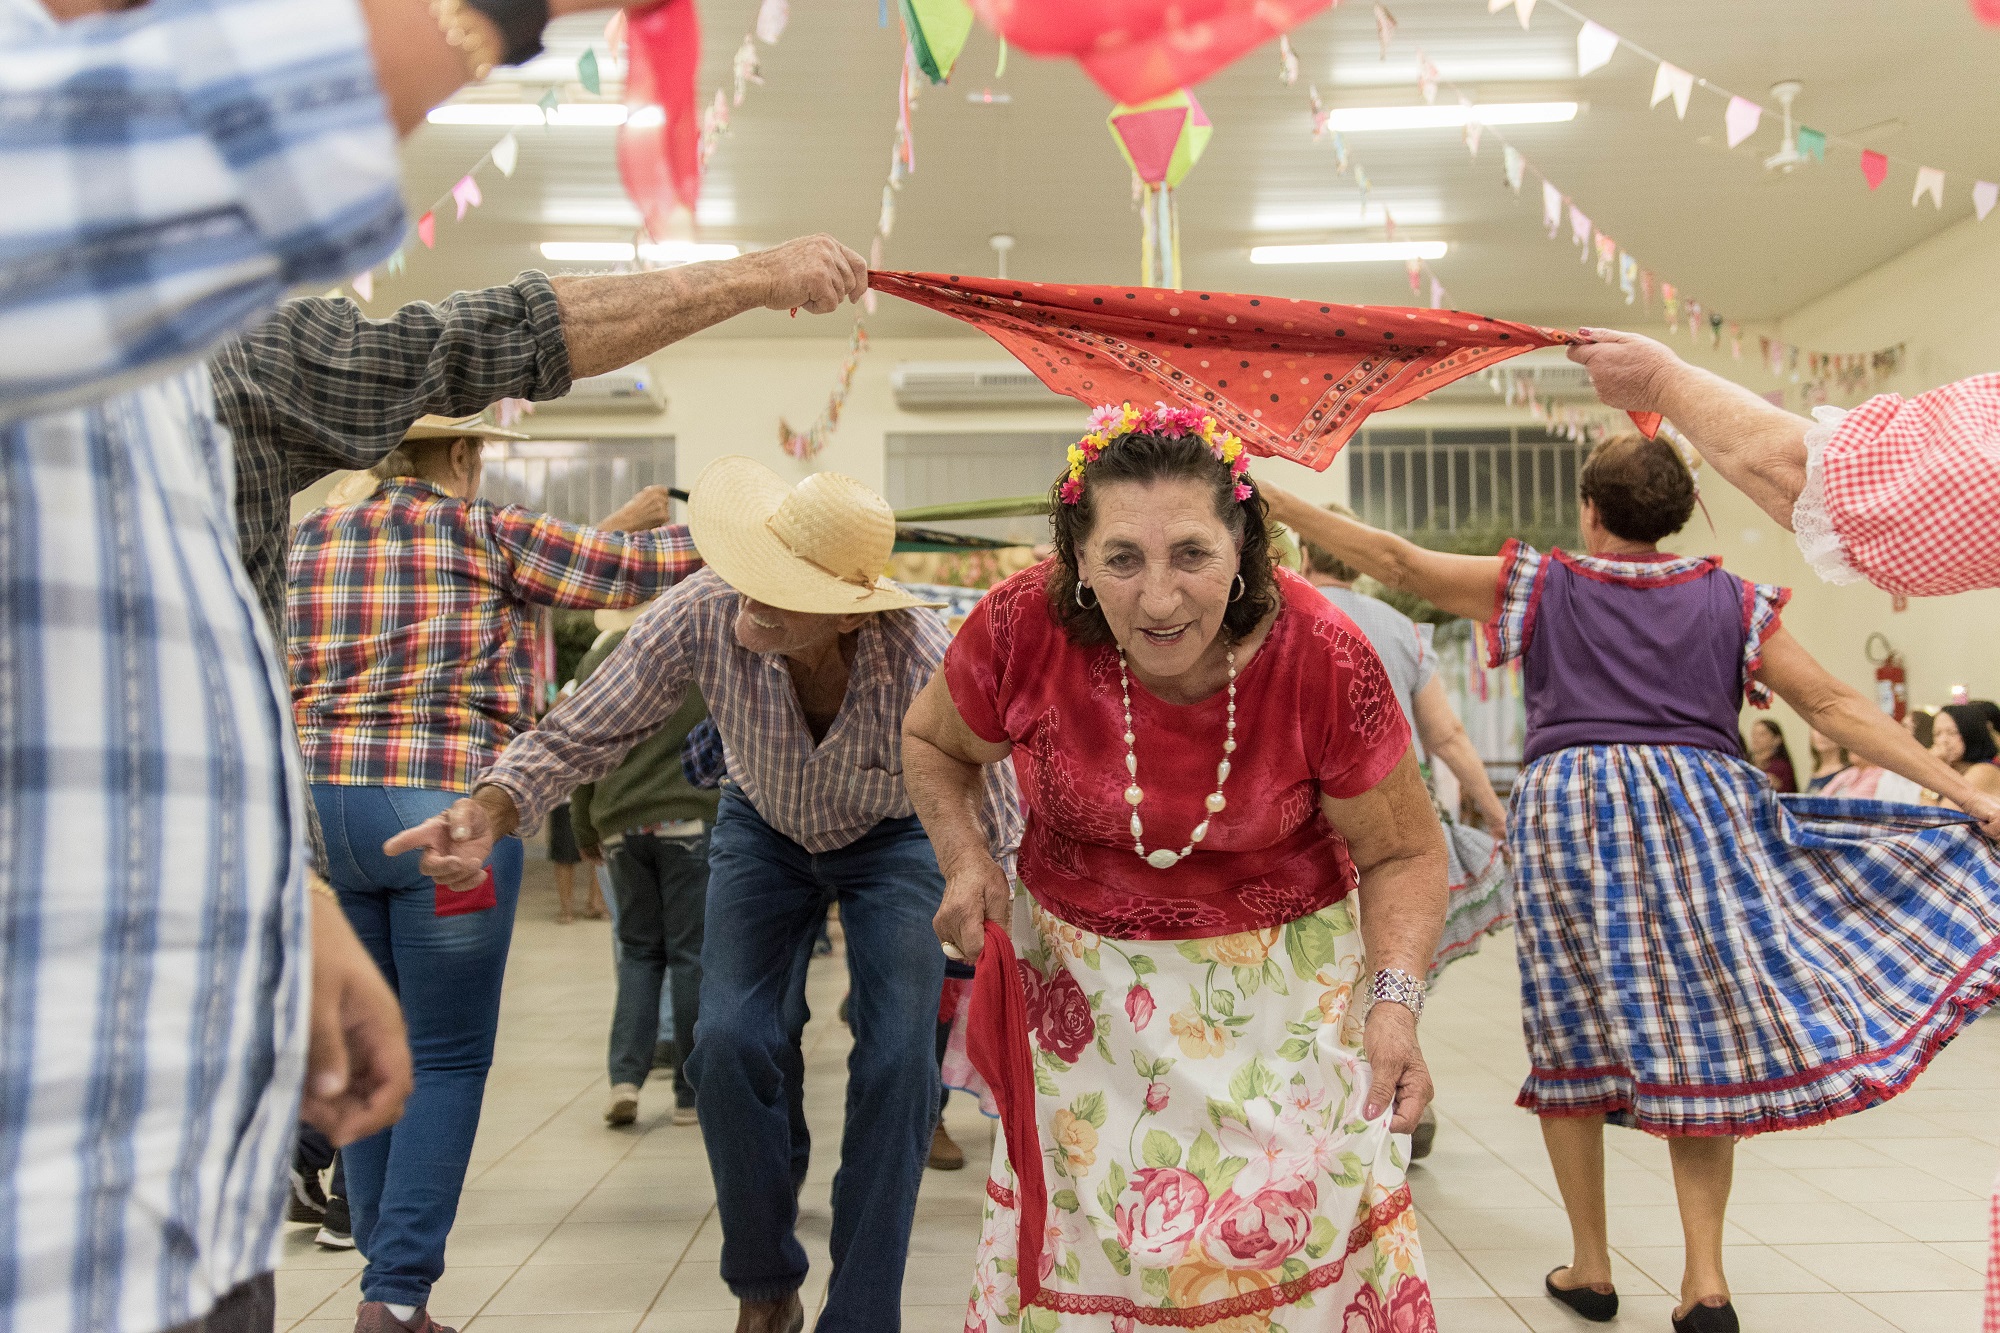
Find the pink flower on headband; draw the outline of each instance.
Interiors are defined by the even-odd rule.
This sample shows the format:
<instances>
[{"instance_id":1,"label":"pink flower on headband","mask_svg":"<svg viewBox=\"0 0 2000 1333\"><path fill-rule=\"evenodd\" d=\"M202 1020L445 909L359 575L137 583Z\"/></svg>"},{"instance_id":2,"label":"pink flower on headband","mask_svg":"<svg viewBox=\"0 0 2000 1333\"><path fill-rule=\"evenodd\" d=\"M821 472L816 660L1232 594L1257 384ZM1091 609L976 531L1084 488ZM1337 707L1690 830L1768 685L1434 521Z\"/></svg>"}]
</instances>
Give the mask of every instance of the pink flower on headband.
<instances>
[{"instance_id":1,"label":"pink flower on headband","mask_svg":"<svg viewBox=\"0 0 2000 1333\"><path fill-rule=\"evenodd\" d=\"M1057 492L1062 503L1073 505L1081 501L1086 467L1119 440L1137 432L1168 437L1196 436L1204 441L1216 459L1227 464L1235 484L1231 492L1238 503L1247 501L1253 493L1247 479L1248 455L1240 439L1220 427L1213 417L1194 409L1158 403L1143 412L1128 403L1095 407L1088 418L1089 431L1068 449L1068 474Z\"/></svg>"}]
</instances>

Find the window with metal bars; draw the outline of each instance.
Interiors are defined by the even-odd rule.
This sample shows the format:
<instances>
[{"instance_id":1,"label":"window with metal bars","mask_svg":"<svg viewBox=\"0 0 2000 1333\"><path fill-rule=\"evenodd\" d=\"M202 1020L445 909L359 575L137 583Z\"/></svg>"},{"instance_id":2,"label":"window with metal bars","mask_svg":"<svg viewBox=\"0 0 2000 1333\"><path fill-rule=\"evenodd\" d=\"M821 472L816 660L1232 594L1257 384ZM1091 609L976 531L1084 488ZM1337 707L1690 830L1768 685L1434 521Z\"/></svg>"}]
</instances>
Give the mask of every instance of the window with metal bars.
<instances>
[{"instance_id":1,"label":"window with metal bars","mask_svg":"<svg viewBox=\"0 0 2000 1333\"><path fill-rule=\"evenodd\" d=\"M1074 431L892 432L885 435L885 499L897 510L958 502L1046 494L1067 465L1067 450L1078 434ZM1037 515L1017 518L971 520L939 525L957 532L1030 544L1049 540L1048 519Z\"/></svg>"},{"instance_id":2,"label":"window with metal bars","mask_svg":"<svg viewBox=\"0 0 2000 1333\"><path fill-rule=\"evenodd\" d=\"M1470 538L1519 534L1541 544L1577 544L1577 477L1588 446L1557 438L1540 429L1499 426L1480 428L1365 428L1345 449L1350 487L1350 504L1365 522L1423 540L1426 536ZM1439 544L1458 547L1462 540Z\"/></svg>"},{"instance_id":3,"label":"window with metal bars","mask_svg":"<svg viewBox=\"0 0 2000 1333\"><path fill-rule=\"evenodd\" d=\"M569 522L587 525L601 521L646 485L673 485L675 477L675 441L670 437L488 442L483 451L482 497L497 504L517 504Z\"/></svg>"}]
</instances>

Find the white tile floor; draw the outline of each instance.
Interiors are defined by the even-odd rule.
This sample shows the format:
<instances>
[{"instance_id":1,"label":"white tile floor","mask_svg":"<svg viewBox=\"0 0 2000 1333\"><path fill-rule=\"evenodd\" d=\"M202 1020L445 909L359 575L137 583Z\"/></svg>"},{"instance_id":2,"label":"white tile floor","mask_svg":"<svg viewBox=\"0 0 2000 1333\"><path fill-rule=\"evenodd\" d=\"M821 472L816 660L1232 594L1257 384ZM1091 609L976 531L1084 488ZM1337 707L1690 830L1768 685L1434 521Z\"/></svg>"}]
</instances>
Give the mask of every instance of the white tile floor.
<instances>
[{"instance_id":1,"label":"white tile floor","mask_svg":"<svg viewBox=\"0 0 2000 1333\"><path fill-rule=\"evenodd\" d=\"M470 1333L708 1333L733 1329L735 1304L717 1275L720 1237L698 1129L670 1126L671 1091L652 1083L634 1129L603 1126L605 1032L613 994L608 927L595 921L557 927L546 864L531 858L475 1157L432 1314ZM1969 1028L1912 1091L1889 1105L1816 1130L1757 1138L1741 1148L1729 1239L1732 1279L1746 1330L1767 1333L1969 1333L1978 1327L1987 1190L2000 1163L2000 1018ZM1511 1104L1524 1068L1511 946L1505 936L1446 977L1424 1022L1425 1047L1441 1088L1438 1147L1412 1175L1442 1333L1589 1328L1540 1293L1541 1274L1567 1259L1567 1231L1534 1121ZM961 1326L990 1134L973 1106L955 1097L949 1123L973 1164L961 1173L927 1173L903 1297L909 1333L955 1333ZM1665 1330L1679 1276L1678 1226L1663 1143L1629 1131L1608 1134L1622 1327ZM836 958L813 967L807 1101L817 1147L803 1202L802 1236L813 1258L808 1307L824 1295L829 1186L836 1163L848 1035L834 1015L845 977ZM351 1330L359 1260L317 1250L302 1227L292 1231L279 1277L280 1327L322 1333Z\"/></svg>"}]
</instances>

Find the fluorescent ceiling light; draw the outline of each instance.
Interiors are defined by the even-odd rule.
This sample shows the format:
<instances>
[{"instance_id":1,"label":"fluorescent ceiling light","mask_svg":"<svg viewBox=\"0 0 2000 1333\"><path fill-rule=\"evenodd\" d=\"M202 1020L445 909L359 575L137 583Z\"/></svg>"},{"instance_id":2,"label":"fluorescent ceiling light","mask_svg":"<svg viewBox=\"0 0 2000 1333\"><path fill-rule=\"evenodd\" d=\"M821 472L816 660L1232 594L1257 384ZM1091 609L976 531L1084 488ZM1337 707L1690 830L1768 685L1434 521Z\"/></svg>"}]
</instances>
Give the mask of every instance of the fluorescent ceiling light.
<instances>
[{"instance_id":1,"label":"fluorescent ceiling light","mask_svg":"<svg viewBox=\"0 0 2000 1333\"><path fill-rule=\"evenodd\" d=\"M1400 241L1392 242L1257 246L1250 250L1250 259L1253 264L1309 264L1425 260L1441 259L1447 252L1447 243L1442 241Z\"/></svg>"},{"instance_id":2,"label":"fluorescent ceiling light","mask_svg":"<svg viewBox=\"0 0 2000 1333\"><path fill-rule=\"evenodd\" d=\"M1525 50L1499 55L1454 55L1444 62L1452 81L1461 86L1513 82L1567 82L1577 77L1573 43L1541 51ZM1325 82L1340 88L1410 86L1411 76L1407 63L1365 58L1334 61ZM568 72L573 77L575 60L570 58Z\"/></svg>"},{"instance_id":3,"label":"fluorescent ceiling light","mask_svg":"<svg viewBox=\"0 0 2000 1333\"><path fill-rule=\"evenodd\" d=\"M546 124L553 128L614 127L625 123L628 111L623 105L610 103L561 103L545 116L540 106L534 103L465 102L442 105L430 111L426 119L432 124L468 126L534 126Z\"/></svg>"},{"instance_id":4,"label":"fluorescent ceiling light","mask_svg":"<svg viewBox=\"0 0 2000 1333\"><path fill-rule=\"evenodd\" d=\"M741 252L737 245L725 243L701 243L682 241L672 241L663 243L646 243L638 246L638 256L649 262L659 264L675 264L732 259L738 257Z\"/></svg>"},{"instance_id":5,"label":"fluorescent ceiling light","mask_svg":"<svg viewBox=\"0 0 2000 1333\"><path fill-rule=\"evenodd\" d=\"M735 258L741 253L738 246L725 243L700 243L680 241L635 245L629 242L579 241L546 241L539 244L542 257L554 261L610 263L623 263L641 259L654 264L669 265Z\"/></svg>"},{"instance_id":6,"label":"fluorescent ceiling light","mask_svg":"<svg viewBox=\"0 0 2000 1333\"><path fill-rule=\"evenodd\" d=\"M1313 235L1328 231L1370 228L1380 231L1385 210L1399 226L1430 227L1445 223L1442 201L1434 197L1410 196L1399 198L1377 189L1364 204L1357 200L1326 202L1272 201L1254 206L1251 227L1259 233L1285 233Z\"/></svg>"},{"instance_id":7,"label":"fluorescent ceiling light","mask_svg":"<svg viewBox=\"0 0 2000 1333\"><path fill-rule=\"evenodd\" d=\"M614 242L546 241L541 243L540 250L544 258L557 261L586 262L632 262L636 256L636 248L631 242Z\"/></svg>"},{"instance_id":8,"label":"fluorescent ceiling light","mask_svg":"<svg viewBox=\"0 0 2000 1333\"><path fill-rule=\"evenodd\" d=\"M1473 119L1484 125L1512 125L1558 123L1573 120L1580 108L1577 102L1544 102L1538 103L1450 104L1349 108L1331 110L1327 125L1335 131L1354 132L1460 127Z\"/></svg>"}]
</instances>

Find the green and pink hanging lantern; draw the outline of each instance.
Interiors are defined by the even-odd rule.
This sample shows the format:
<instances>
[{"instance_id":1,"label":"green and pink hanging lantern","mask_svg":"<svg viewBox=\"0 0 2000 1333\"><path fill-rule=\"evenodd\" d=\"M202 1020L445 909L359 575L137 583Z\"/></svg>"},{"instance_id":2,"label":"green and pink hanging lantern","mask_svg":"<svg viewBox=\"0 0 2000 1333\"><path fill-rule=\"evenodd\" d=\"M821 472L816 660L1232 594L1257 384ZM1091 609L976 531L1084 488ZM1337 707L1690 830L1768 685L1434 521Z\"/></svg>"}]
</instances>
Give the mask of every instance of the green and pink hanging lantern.
<instances>
[{"instance_id":1,"label":"green and pink hanging lantern","mask_svg":"<svg viewBox=\"0 0 2000 1333\"><path fill-rule=\"evenodd\" d=\"M1144 103L1114 106L1106 121L1137 181L1142 222L1142 285L1180 287L1181 269L1177 211L1174 191L1201 157L1213 132L1211 123L1194 95L1184 88Z\"/></svg>"}]
</instances>

